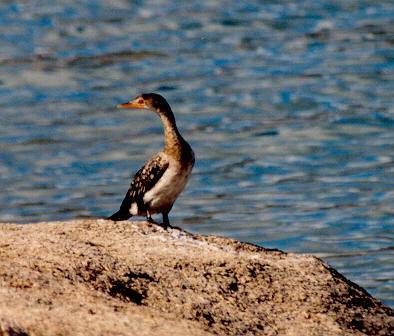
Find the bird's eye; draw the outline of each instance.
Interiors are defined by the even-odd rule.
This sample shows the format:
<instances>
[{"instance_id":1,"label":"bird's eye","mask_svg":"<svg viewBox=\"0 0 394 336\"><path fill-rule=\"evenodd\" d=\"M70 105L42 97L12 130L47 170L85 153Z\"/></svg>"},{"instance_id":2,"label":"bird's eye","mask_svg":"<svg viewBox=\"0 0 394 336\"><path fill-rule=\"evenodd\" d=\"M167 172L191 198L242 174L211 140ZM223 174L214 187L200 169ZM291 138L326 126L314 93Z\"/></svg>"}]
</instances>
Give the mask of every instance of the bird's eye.
<instances>
[{"instance_id":1,"label":"bird's eye","mask_svg":"<svg viewBox=\"0 0 394 336\"><path fill-rule=\"evenodd\" d=\"M143 99L139 99L138 102L139 104L143 104L144 102L144 100Z\"/></svg>"}]
</instances>

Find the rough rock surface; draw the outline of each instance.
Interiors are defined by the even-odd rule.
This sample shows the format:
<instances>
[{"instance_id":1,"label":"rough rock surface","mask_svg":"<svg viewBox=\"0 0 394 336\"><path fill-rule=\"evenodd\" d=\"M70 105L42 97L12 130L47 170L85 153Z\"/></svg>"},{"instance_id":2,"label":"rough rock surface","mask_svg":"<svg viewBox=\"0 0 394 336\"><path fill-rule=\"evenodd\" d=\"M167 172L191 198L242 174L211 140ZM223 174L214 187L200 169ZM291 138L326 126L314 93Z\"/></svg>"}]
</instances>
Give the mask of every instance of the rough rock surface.
<instances>
[{"instance_id":1,"label":"rough rock surface","mask_svg":"<svg viewBox=\"0 0 394 336\"><path fill-rule=\"evenodd\" d=\"M165 230L154 225L142 222L114 222L102 220L80 220L76 221L43 223L31 225L0 224L0 335L213 335L390 335L393 327L393 311L369 295L366 291L349 281L329 266L313 256L292 254L274 250L269 250L229 239L195 235L176 229Z\"/></svg>"}]
</instances>

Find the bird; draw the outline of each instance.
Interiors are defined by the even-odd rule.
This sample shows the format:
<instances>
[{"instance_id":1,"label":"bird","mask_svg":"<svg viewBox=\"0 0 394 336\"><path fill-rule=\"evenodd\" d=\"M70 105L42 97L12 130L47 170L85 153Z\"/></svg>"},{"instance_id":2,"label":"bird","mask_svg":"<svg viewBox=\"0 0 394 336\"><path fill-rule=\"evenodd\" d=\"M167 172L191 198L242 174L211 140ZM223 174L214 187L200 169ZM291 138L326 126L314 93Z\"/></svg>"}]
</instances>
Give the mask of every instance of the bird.
<instances>
[{"instance_id":1,"label":"bird","mask_svg":"<svg viewBox=\"0 0 394 336\"><path fill-rule=\"evenodd\" d=\"M177 198L186 186L195 162L195 156L193 150L189 144L182 136L177 127L174 114L170 106L164 97L156 93L143 93L132 100L123 104L117 105L117 108L128 109L142 109L155 112L160 118L163 125L164 135L164 148L144 164L133 177L129 188L120 206L119 210L106 219L117 221L127 220L133 216L146 216L147 221L153 223L158 224L166 228L171 227L168 216ZM156 223L152 218L152 215L162 213L163 224Z\"/></svg>"}]
</instances>

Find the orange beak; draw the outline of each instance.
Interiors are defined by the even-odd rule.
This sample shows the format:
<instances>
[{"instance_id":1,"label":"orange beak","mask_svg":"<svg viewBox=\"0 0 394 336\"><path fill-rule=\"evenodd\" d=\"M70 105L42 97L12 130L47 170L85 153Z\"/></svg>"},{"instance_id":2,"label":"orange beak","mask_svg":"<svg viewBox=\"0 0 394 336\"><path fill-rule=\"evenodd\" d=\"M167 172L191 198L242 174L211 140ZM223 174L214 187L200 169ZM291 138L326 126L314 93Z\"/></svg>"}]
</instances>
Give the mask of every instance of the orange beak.
<instances>
[{"instance_id":1,"label":"orange beak","mask_svg":"<svg viewBox=\"0 0 394 336\"><path fill-rule=\"evenodd\" d=\"M121 108L136 109L143 109L145 108L145 104L143 102L142 104L137 102L138 101L134 100L129 102L117 105L117 108Z\"/></svg>"}]
</instances>

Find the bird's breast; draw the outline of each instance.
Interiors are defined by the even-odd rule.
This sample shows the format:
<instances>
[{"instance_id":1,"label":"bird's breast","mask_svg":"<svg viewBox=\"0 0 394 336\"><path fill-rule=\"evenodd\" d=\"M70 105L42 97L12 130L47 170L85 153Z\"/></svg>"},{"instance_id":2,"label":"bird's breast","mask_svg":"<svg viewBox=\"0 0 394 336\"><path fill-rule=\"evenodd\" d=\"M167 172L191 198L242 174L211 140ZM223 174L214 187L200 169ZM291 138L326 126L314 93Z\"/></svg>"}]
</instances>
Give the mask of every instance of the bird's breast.
<instances>
[{"instance_id":1,"label":"bird's breast","mask_svg":"<svg viewBox=\"0 0 394 336\"><path fill-rule=\"evenodd\" d=\"M193 166L192 162L183 166L176 162L170 162L169 166L163 175L153 188L146 193L143 198L145 204L147 204L151 212L162 212L170 209L178 196L184 188L188 180Z\"/></svg>"}]
</instances>

